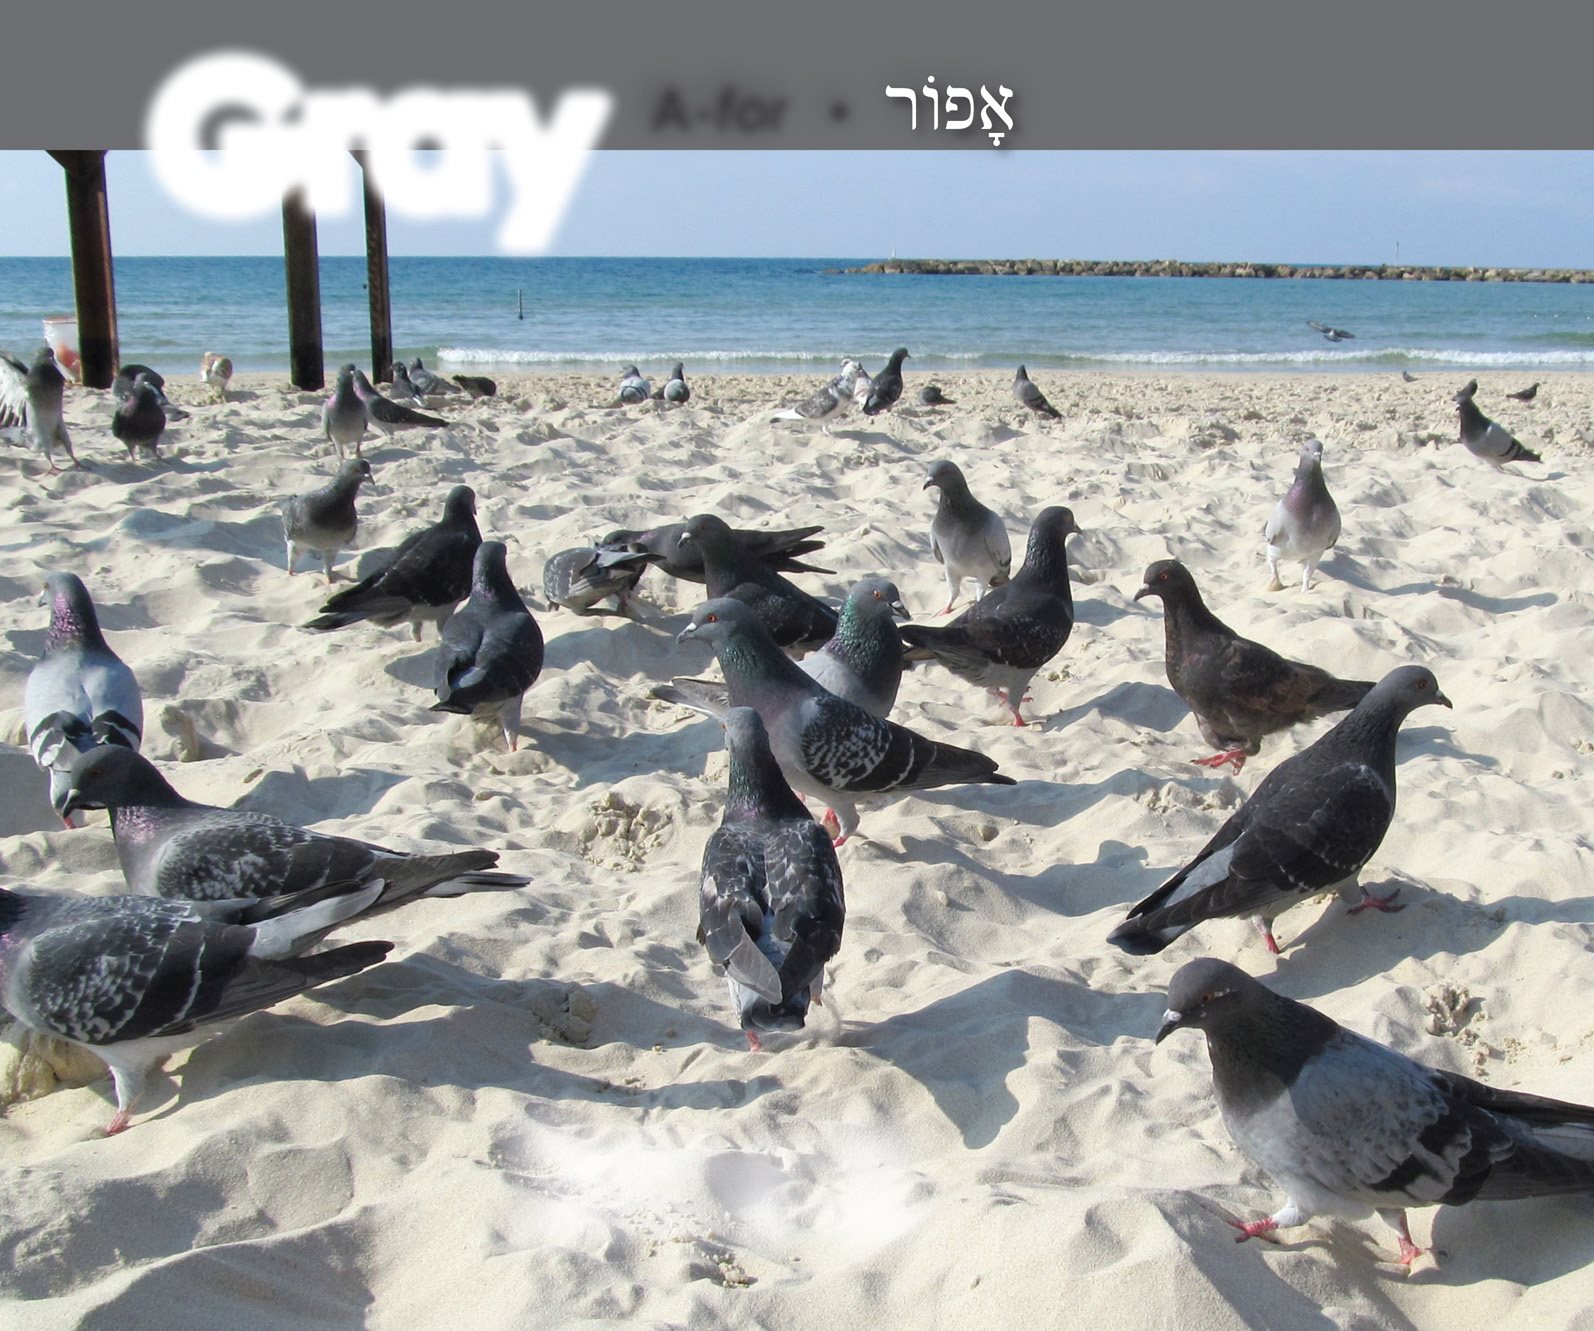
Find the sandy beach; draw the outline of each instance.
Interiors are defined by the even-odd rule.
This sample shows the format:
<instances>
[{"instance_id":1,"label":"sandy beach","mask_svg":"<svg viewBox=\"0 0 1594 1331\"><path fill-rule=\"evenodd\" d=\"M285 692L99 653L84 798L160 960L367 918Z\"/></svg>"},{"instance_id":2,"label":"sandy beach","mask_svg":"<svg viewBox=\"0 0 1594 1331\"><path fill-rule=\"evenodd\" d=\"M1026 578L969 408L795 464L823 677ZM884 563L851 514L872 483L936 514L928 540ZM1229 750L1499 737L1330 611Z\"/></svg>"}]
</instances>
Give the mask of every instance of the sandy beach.
<instances>
[{"instance_id":1,"label":"sandy beach","mask_svg":"<svg viewBox=\"0 0 1594 1331\"><path fill-rule=\"evenodd\" d=\"M1591 755L1594 745L1594 375L1483 374L1477 402L1545 460L1496 473L1456 443L1455 375L1033 375L1064 419L1023 414L1003 373L915 374L903 402L933 377L957 405L841 421L830 434L768 418L818 387L820 376L694 376L689 406L610 409L618 376L499 376L500 397L443 410L450 427L366 444L377 486L360 497L362 550L388 546L437 517L447 488L468 483L549 643L515 754L491 726L428 712L434 638L363 626L321 636L302 629L326 595L320 572L286 575L279 503L330 479L337 457L320 435L320 400L271 373L239 376L230 402L211 405L193 373L161 366L190 420L171 427L159 463L131 463L109 432L109 394L69 390L67 418L84 469L46 478L36 453L0 448L6 563L0 574L0 882L101 893L123 887L105 817L62 831L20 736L22 684L44 645L43 574L77 572L145 693L145 751L183 794L402 848L491 846L530 889L419 903L337 935L395 941L388 963L242 1020L167 1067L120 1138L100 1136L112 1106L97 1064L12 1036L0 1049L0 1309L28 1327L568 1327L1136 1326L1575 1327L1594 1305L1594 1201L1555 1199L1414 1212L1414 1237L1440 1255L1406 1277L1383 1225L1326 1221L1240 1246L1224 1221L1276 1210L1281 1194L1232 1146L1215 1109L1204 1042L1192 1033L1152 1047L1169 975L1194 956L1217 955L1414 1057L1507 1087L1593 1104ZM1035 513L1067 503L1084 532L1069 543L1078 621L1064 652L1036 678L1022 731L977 689L932 666L906 677L894 720L994 757L1018 786L953 788L871 805L839 857L847 885L846 938L810 1027L751 1054L695 936L699 857L720 816L726 766L717 724L650 698L651 685L712 668L707 648L674 643L699 589L648 573L639 623L550 612L540 590L546 556L609 532L710 510L747 527L824 524L826 576L798 580L832 599L867 572L894 577L916 619L941 610L945 581L929 553L927 469L953 458L1020 547ZM1401 914L1354 916L1326 898L1280 916L1276 959L1243 921L1209 922L1156 957L1129 958L1104 942L1123 912L1188 860L1275 764L1325 732L1326 721L1271 738L1237 778L1191 765L1209 750L1164 675L1161 612L1131 599L1149 562L1174 554L1191 567L1211 608L1240 632L1353 679L1425 663L1456 706L1416 713L1403 731L1396 820L1362 881L1407 903ZM1266 592L1261 530L1313 435L1345 528L1311 591ZM1505 398L1540 377L1531 406Z\"/></svg>"}]
</instances>

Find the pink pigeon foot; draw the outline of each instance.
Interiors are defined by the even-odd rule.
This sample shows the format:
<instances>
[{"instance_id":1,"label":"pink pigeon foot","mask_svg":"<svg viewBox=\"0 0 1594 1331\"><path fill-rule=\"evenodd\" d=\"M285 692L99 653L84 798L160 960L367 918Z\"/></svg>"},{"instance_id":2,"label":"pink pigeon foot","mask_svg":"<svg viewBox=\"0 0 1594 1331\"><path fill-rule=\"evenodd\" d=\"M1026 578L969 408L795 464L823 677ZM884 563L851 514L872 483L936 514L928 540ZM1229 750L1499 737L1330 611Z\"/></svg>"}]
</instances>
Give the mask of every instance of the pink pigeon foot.
<instances>
[{"instance_id":1,"label":"pink pigeon foot","mask_svg":"<svg viewBox=\"0 0 1594 1331\"><path fill-rule=\"evenodd\" d=\"M1358 914L1367 909L1371 909L1381 913L1397 913L1405 908L1404 904L1393 904L1400 891L1398 887L1385 896L1381 897L1368 893L1364 887L1362 900L1355 906L1349 908L1347 913L1353 915Z\"/></svg>"},{"instance_id":2,"label":"pink pigeon foot","mask_svg":"<svg viewBox=\"0 0 1594 1331\"><path fill-rule=\"evenodd\" d=\"M1234 773L1238 774L1243 768L1247 755L1243 749L1233 749L1213 755L1192 760L1195 765L1212 768L1217 768L1227 763L1232 763Z\"/></svg>"},{"instance_id":3,"label":"pink pigeon foot","mask_svg":"<svg viewBox=\"0 0 1594 1331\"><path fill-rule=\"evenodd\" d=\"M760 1038L756 1032L748 1029L745 1033L748 1043L750 1052L761 1053L763 1050Z\"/></svg>"},{"instance_id":4,"label":"pink pigeon foot","mask_svg":"<svg viewBox=\"0 0 1594 1331\"><path fill-rule=\"evenodd\" d=\"M108 1137L116 1135L126 1130L130 1123L130 1112L126 1110L119 1110L113 1117L105 1129L105 1135Z\"/></svg>"},{"instance_id":5,"label":"pink pigeon foot","mask_svg":"<svg viewBox=\"0 0 1594 1331\"><path fill-rule=\"evenodd\" d=\"M1277 1223L1271 1216L1252 1221L1246 1222L1231 1220L1226 1222L1240 1232L1235 1241L1239 1243L1254 1237L1265 1237L1278 1227Z\"/></svg>"}]
</instances>

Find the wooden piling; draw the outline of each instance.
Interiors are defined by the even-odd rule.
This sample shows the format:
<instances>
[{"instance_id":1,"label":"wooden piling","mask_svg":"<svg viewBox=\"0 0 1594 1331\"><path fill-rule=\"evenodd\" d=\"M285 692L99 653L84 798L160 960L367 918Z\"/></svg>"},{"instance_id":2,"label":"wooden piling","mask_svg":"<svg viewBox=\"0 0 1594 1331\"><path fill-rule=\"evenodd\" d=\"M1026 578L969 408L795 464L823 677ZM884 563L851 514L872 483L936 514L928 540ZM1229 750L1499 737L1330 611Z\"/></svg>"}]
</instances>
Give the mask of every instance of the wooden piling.
<instances>
[{"instance_id":1,"label":"wooden piling","mask_svg":"<svg viewBox=\"0 0 1594 1331\"><path fill-rule=\"evenodd\" d=\"M89 387L109 388L119 367L119 349L104 159L105 150L50 150L50 155L62 166L65 176L82 382Z\"/></svg>"},{"instance_id":2,"label":"wooden piling","mask_svg":"<svg viewBox=\"0 0 1594 1331\"><path fill-rule=\"evenodd\" d=\"M385 204L371 177L367 154L362 150L353 150L352 154L360 165L363 194L373 377L378 382L391 382L393 358L389 264Z\"/></svg>"},{"instance_id":3,"label":"wooden piling","mask_svg":"<svg viewBox=\"0 0 1594 1331\"><path fill-rule=\"evenodd\" d=\"M324 360L319 285L319 262L315 214L309 208L302 191L297 190L284 197L282 208L290 349L291 382L304 391L317 391L325 386Z\"/></svg>"}]
</instances>

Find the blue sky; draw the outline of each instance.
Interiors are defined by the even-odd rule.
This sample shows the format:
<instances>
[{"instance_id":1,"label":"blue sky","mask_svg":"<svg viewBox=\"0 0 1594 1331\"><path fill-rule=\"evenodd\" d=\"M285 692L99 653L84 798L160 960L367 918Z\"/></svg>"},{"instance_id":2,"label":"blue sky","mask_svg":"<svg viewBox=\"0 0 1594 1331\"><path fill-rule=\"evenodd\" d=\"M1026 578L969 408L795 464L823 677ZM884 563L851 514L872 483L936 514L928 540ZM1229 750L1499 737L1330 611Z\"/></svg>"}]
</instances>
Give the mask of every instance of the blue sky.
<instances>
[{"instance_id":1,"label":"blue sky","mask_svg":"<svg viewBox=\"0 0 1594 1331\"><path fill-rule=\"evenodd\" d=\"M1248 259L1264 261L1391 262L1411 263L1594 267L1594 152L1073 152L922 152L607 152L594 154L550 252L570 255L861 256ZM278 215L230 224L194 217L167 197L141 152L113 152L108 159L114 250L119 254L276 254L282 249ZM0 152L0 255L65 254L68 248L60 171L44 152ZM495 219L422 223L390 215L390 247L394 254L494 254ZM363 225L356 216L320 219L323 254L362 253Z\"/></svg>"}]
</instances>

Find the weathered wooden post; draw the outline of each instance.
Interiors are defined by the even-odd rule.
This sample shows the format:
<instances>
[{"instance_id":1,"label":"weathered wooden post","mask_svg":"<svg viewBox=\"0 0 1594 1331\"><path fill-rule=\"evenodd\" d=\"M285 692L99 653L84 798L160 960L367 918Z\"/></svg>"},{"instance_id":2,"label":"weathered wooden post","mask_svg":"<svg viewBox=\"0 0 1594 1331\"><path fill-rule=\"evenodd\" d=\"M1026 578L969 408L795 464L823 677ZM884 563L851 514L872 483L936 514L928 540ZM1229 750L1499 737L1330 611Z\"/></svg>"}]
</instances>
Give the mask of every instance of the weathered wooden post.
<instances>
[{"instance_id":1,"label":"weathered wooden post","mask_svg":"<svg viewBox=\"0 0 1594 1331\"><path fill-rule=\"evenodd\" d=\"M88 387L110 388L120 363L104 162L105 150L50 150L50 154L63 169L65 176L82 382Z\"/></svg>"},{"instance_id":2,"label":"weathered wooden post","mask_svg":"<svg viewBox=\"0 0 1594 1331\"><path fill-rule=\"evenodd\" d=\"M363 195L372 357L372 378L379 382L391 382L393 351L388 251L385 204L371 177L367 153L363 150L351 150L360 167Z\"/></svg>"},{"instance_id":3,"label":"weathered wooden post","mask_svg":"<svg viewBox=\"0 0 1594 1331\"><path fill-rule=\"evenodd\" d=\"M315 391L325 387L324 362L319 284L319 262L315 214L309 208L302 191L297 190L284 197L282 211L290 348L291 381L302 390Z\"/></svg>"}]
</instances>

